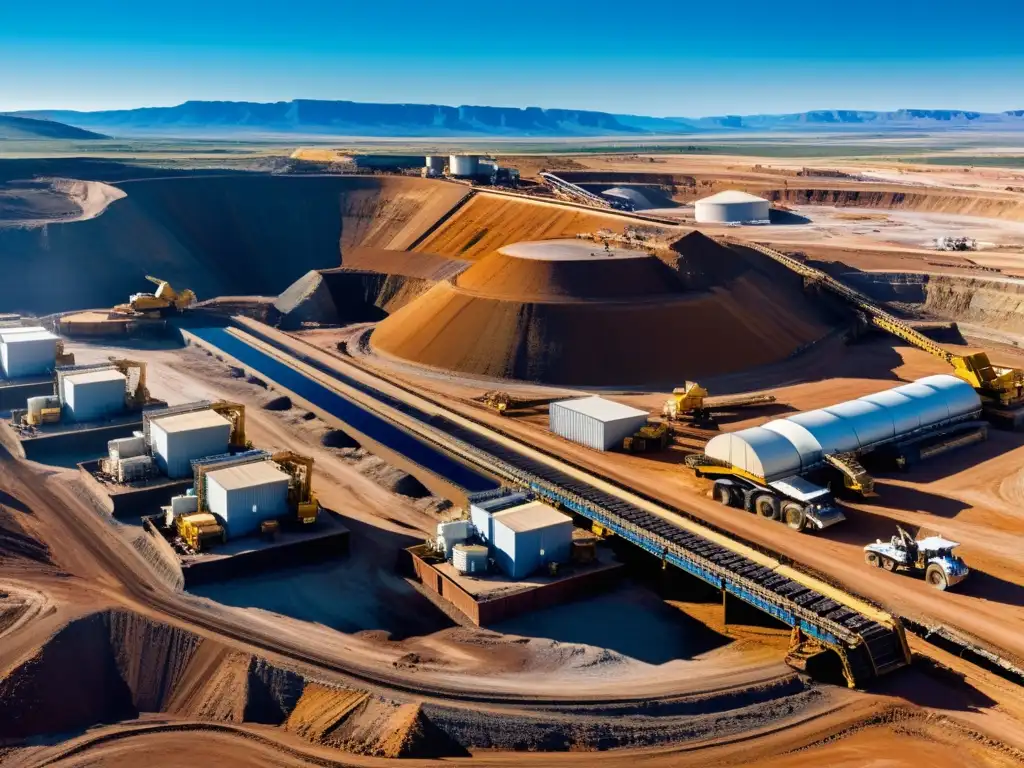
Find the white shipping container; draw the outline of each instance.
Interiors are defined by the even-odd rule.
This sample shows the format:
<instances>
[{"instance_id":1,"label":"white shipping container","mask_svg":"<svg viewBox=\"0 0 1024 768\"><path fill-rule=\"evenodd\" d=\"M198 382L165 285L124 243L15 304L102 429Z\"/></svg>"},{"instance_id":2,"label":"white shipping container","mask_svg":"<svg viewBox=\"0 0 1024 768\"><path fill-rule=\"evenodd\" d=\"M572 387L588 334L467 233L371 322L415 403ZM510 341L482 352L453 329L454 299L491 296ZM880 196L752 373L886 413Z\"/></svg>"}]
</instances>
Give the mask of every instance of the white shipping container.
<instances>
[{"instance_id":1,"label":"white shipping container","mask_svg":"<svg viewBox=\"0 0 1024 768\"><path fill-rule=\"evenodd\" d=\"M228 453L231 423L224 417L208 409L153 419L150 424L150 439L153 456L161 470L170 478L186 477L192 474L191 461L198 459Z\"/></svg>"},{"instance_id":2,"label":"white shipping container","mask_svg":"<svg viewBox=\"0 0 1024 768\"><path fill-rule=\"evenodd\" d=\"M288 490L290 476L275 463L268 461L261 461L209 472L205 475L207 507L210 512L218 516L226 525L229 538L238 538L256 532L262 522L284 516L288 511Z\"/></svg>"},{"instance_id":3,"label":"white shipping container","mask_svg":"<svg viewBox=\"0 0 1024 768\"><path fill-rule=\"evenodd\" d=\"M488 565L488 550L485 546L459 544L454 547L452 564L458 573L462 574L483 573L487 571Z\"/></svg>"},{"instance_id":4,"label":"white shipping container","mask_svg":"<svg viewBox=\"0 0 1024 768\"><path fill-rule=\"evenodd\" d=\"M171 498L171 509L174 515L189 514L198 512L198 497L193 495L180 495Z\"/></svg>"},{"instance_id":5,"label":"white shipping container","mask_svg":"<svg viewBox=\"0 0 1024 768\"><path fill-rule=\"evenodd\" d=\"M125 411L126 377L114 368L75 374L63 377L64 405L68 416L75 421L94 421L110 417Z\"/></svg>"},{"instance_id":6,"label":"white shipping container","mask_svg":"<svg viewBox=\"0 0 1024 768\"><path fill-rule=\"evenodd\" d=\"M552 403L549 408L549 427L552 432L572 441L595 449L604 451L620 446L624 438L634 434L647 423L649 416L647 412L595 396Z\"/></svg>"},{"instance_id":7,"label":"white shipping container","mask_svg":"<svg viewBox=\"0 0 1024 768\"><path fill-rule=\"evenodd\" d=\"M500 512L493 516L493 537L492 546L495 560L499 568L514 579L524 578L538 571L549 563L566 562L570 556L573 525L570 517L541 502L534 501L518 507Z\"/></svg>"},{"instance_id":8,"label":"white shipping container","mask_svg":"<svg viewBox=\"0 0 1024 768\"><path fill-rule=\"evenodd\" d=\"M108 454L110 459L115 460L137 457L146 453L146 446L144 437L140 436L135 436L127 438L120 438L112 440L108 442Z\"/></svg>"},{"instance_id":9,"label":"white shipping container","mask_svg":"<svg viewBox=\"0 0 1024 768\"><path fill-rule=\"evenodd\" d=\"M22 332L20 328L18 333L0 332L0 363L4 377L11 379L45 374L54 369L56 360L56 346L58 337L44 329L33 329L28 332Z\"/></svg>"},{"instance_id":10,"label":"white shipping container","mask_svg":"<svg viewBox=\"0 0 1024 768\"><path fill-rule=\"evenodd\" d=\"M124 483L137 481L145 479L154 475L156 471L156 466L151 456L146 455L120 460L116 463L117 469L116 475L118 482Z\"/></svg>"}]
</instances>

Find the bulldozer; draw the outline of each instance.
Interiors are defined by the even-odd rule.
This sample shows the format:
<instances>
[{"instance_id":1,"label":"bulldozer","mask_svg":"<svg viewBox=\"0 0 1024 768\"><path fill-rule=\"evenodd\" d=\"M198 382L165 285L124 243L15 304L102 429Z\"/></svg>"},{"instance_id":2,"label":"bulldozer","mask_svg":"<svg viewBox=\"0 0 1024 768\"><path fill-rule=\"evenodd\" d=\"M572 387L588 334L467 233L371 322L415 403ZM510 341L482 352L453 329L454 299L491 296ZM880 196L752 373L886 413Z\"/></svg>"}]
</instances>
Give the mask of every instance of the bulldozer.
<instances>
[{"instance_id":1,"label":"bulldozer","mask_svg":"<svg viewBox=\"0 0 1024 768\"><path fill-rule=\"evenodd\" d=\"M632 453L641 453L661 451L667 449L671 436L668 425L663 423L649 423L632 435L624 438L622 447L625 452Z\"/></svg>"},{"instance_id":2,"label":"bulldozer","mask_svg":"<svg viewBox=\"0 0 1024 768\"><path fill-rule=\"evenodd\" d=\"M189 289L177 290L168 282L159 278L148 275L144 278L158 287L153 293L142 293L132 294L128 303L115 306L114 312L137 317L154 318L163 317L167 315L181 312L192 307L195 303L197 298L194 292Z\"/></svg>"},{"instance_id":3,"label":"bulldozer","mask_svg":"<svg viewBox=\"0 0 1024 768\"><path fill-rule=\"evenodd\" d=\"M767 405L775 402L776 398L771 395L744 395L729 397L710 398L708 390L696 382L686 381L684 387L673 389L672 396L663 406L662 416L670 420L676 420L688 417L695 422L706 422L712 420L714 412L740 408Z\"/></svg>"},{"instance_id":4,"label":"bulldozer","mask_svg":"<svg viewBox=\"0 0 1024 768\"><path fill-rule=\"evenodd\" d=\"M477 402L481 402L486 406L495 410L500 415L504 415L507 411L532 408L546 405L563 398L559 396L528 399L517 398L504 391L491 390L473 399Z\"/></svg>"}]
</instances>

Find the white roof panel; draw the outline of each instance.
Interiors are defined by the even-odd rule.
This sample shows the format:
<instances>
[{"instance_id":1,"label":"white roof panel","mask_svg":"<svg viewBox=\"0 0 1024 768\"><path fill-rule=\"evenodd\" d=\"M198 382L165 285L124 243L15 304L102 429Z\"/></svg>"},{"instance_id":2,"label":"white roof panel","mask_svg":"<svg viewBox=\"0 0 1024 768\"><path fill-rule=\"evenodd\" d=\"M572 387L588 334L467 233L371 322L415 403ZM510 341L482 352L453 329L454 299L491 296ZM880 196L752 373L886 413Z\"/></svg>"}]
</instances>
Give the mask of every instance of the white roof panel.
<instances>
[{"instance_id":1,"label":"white roof panel","mask_svg":"<svg viewBox=\"0 0 1024 768\"><path fill-rule=\"evenodd\" d=\"M208 472L206 476L208 481L212 481L226 490L233 490L289 481L290 476L275 463L271 461L260 461Z\"/></svg>"},{"instance_id":2,"label":"white roof panel","mask_svg":"<svg viewBox=\"0 0 1024 768\"><path fill-rule=\"evenodd\" d=\"M545 528L572 521L568 516L539 501L535 501L494 514L493 520L516 532L521 532Z\"/></svg>"},{"instance_id":3,"label":"white roof panel","mask_svg":"<svg viewBox=\"0 0 1024 768\"><path fill-rule=\"evenodd\" d=\"M55 341L59 338L52 333L44 329L33 329L26 332L22 332L11 334L0 332L0 342L7 344L14 344L38 341Z\"/></svg>"},{"instance_id":4,"label":"white roof panel","mask_svg":"<svg viewBox=\"0 0 1024 768\"><path fill-rule=\"evenodd\" d=\"M104 370L84 372L79 374L69 375L64 377L65 384L80 385L103 382L114 381L126 382L126 377L115 369L104 369Z\"/></svg>"},{"instance_id":5,"label":"white roof panel","mask_svg":"<svg viewBox=\"0 0 1024 768\"><path fill-rule=\"evenodd\" d=\"M23 334L28 334L41 332L45 332L48 330L41 326L8 326L6 327L0 327L0 338L8 336L13 336Z\"/></svg>"},{"instance_id":6,"label":"white roof panel","mask_svg":"<svg viewBox=\"0 0 1024 768\"><path fill-rule=\"evenodd\" d=\"M799 476L795 475L769 483L770 486L791 497L803 501L809 502L829 494L829 490L814 484Z\"/></svg>"},{"instance_id":7,"label":"white roof panel","mask_svg":"<svg viewBox=\"0 0 1024 768\"><path fill-rule=\"evenodd\" d=\"M738 203L761 202L769 202L764 198L744 192L735 190L727 190L699 200L696 203L703 203L707 202L714 203Z\"/></svg>"},{"instance_id":8,"label":"white roof panel","mask_svg":"<svg viewBox=\"0 0 1024 768\"><path fill-rule=\"evenodd\" d=\"M229 426L231 421L211 410L202 410L164 417L151 420L151 427L156 426L167 433L181 432L218 426Z\"/></svg>"},{"instance_id":9,"label":"white roof panel","mask_svg":"<svg viewBox=\"0 0 1024 768\"><path fill-rule=\"evenodd\" d=\"M580 413L604 422L639 417L648 417L648 412L596 396L591 396L582 398L557 402L552 404L576 412Z\"/></svg>"}]
</instances>

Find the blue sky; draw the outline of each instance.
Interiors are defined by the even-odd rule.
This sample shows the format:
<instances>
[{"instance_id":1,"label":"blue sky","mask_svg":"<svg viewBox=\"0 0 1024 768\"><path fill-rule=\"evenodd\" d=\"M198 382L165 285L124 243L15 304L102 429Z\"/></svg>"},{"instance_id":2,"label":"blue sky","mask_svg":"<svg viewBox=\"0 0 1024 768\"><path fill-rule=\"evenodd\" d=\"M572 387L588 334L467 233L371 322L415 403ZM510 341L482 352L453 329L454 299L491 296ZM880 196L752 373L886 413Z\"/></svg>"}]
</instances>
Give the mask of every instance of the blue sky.
<instances>
[{"instance_id":1,"label":"blue sky","mask_svg":"<svg viewBox=\"0 0 1024 768\"><path fill-rule=\"evenodd\" d=\"M822 108L887 109L903 108L1024 109L1024 0L871 0L701 1L509 0L466 2L383 0L292 0L272 3L259 0L50 0L35 2L0 0L0 111L49 108L96 109L173 105L189 99L270 101L310 98L364 101L559 107L666 116L798 111Z\"/></svg>"}]
</instances>

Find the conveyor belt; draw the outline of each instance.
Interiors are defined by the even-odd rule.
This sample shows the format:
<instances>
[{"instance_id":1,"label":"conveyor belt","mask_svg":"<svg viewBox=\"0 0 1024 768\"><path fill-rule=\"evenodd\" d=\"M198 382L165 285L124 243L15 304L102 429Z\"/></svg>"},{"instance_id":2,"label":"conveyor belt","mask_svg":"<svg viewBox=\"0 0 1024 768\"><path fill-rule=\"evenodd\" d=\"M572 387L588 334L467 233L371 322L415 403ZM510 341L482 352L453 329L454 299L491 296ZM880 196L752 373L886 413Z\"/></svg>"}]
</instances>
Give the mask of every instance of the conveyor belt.
<instances>
[{"instance_id":1,"label":"conveyor belt","mask_svg":"<svg viewBox=\"0 0 1024 768\"><path fill-rule=\"evenodd\" d=\"M420 422L437 436L438 445L456 446L463 457L487 472L500 476L507 484L527 488L547 500L593 521L667 562L763 611L837 651L843 660L850 683L860 684L909 662L899 623L887 626L723 545L688 530L623 499L445 417L434 415L295 351L264 335L259 339L331 377ZM202 328L189 331L288 388L308 398L312 387L329 390L222 329ZM427 446L417 439L418 453L405 455L421 464ZM476 480L480 476L465 466L466 476ZM481 490L478 480L470 490ZM411 436L391 424L409 440ZM454 461L444 452L445 461Z\"/></svg>"}]
</instances>

